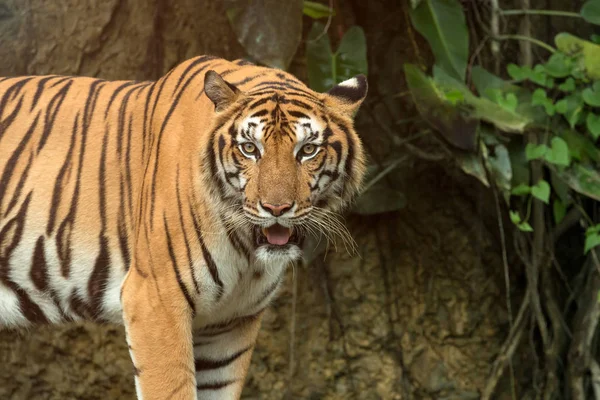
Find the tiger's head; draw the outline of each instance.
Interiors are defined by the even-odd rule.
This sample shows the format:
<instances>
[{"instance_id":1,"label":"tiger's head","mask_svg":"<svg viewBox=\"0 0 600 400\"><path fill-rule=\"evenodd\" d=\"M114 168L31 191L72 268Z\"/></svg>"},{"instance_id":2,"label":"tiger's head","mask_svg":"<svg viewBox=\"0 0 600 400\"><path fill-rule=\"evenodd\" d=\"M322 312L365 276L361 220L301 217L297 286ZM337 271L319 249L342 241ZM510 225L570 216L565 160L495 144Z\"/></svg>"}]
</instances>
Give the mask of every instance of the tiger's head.
<instances>
[{"instance_id":1,"label":"tiger's head","mask_svg":"<svg viewBox=\"0 0 600 400\"><path fill-rule=\"evenodd\" d=\"M214 103L217 116L215 125L211 134L208 156L212 179L220 197L227 206L228 229L247 229L251 232L257 259L265 261L273 260L288 261L301 257L301 245L306 234L348 234L335 214L357 193L365 172L365 160L361 142L353 127L353 117L367 94L367 82L365 76L360 75L339 84L326 93L313 92L291 75L278 73L280 81L260 83L244 92L226 81L216 72L208 71L205 76L205 94Z\"/></svg>"}]
</instances>

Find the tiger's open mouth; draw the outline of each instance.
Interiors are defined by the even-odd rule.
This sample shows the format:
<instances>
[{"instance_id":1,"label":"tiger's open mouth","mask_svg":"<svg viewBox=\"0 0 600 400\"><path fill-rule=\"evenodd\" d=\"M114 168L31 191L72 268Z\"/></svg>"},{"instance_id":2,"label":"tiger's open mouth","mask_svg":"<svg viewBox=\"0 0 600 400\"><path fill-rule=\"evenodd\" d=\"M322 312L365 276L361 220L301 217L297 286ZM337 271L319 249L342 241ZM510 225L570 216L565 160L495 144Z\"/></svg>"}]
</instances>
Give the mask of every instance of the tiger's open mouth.
<instances>
[{"instance_id":1,"label":"tiger's open mouth","mask_svg":"<svg viewBox=\"0 0 600 400\"><path fill-rule=\"evenodd\" d=\"M297 230L277 224L275 224L268 227L255 226L254 230L255 242L257 246L269 246L277 248L280 247L285 247L289 245L301 245L302 237Z\"/></svg>"}]
</instances>

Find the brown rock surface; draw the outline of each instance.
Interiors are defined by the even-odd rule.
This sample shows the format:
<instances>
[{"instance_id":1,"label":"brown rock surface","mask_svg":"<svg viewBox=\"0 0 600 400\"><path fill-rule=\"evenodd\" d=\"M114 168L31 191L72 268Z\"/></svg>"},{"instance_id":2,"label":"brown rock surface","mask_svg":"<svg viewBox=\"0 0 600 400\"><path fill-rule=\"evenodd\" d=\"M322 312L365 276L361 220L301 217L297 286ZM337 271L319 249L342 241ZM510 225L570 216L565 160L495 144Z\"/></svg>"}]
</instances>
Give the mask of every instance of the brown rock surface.
<instances>
[{"instance_id":1,"label":"brown rock surface","mask_svg":"<svg viewBox=\"0 0 600 400\"><path fill-rule=\"evenodd\" d=\"M291 271L284 288L264 321L244 397L250 399L279 399L290 393L293 398L320 399L475 399L506 330L501 272L502 268L497 244L476 215L475 208L462 183L441 167L416 163L403 168L405 179L400 189L406 192L407 208L398 212L370 218L354 216L349 224L360 249L358 258L331 251L327 260L307 268L296 268L297 292L296 313L292 313L293 288ZM112 79L155 79L176 63L191 56L208 53L233 59L245 55L229 27L221 2L206 0L100 0L50 2L45 0L0 0L0 75L57 73L96 76ZM132 369L121 327L86 324L0 333L0 399L134 399ZM379 129L369 118L383 115L392 120L415 116L409 98L395 96L404 90L401 63L422 58L411 35L406 35L407 15L393 0L355 5L356 22L365 27L369 44L370 114L358 122L370 146L387 146L376 134ZM292 314L295 318L293 380L288 384ZM353 14L348 5L340 15Z\"/></svg>"}]
</instances>

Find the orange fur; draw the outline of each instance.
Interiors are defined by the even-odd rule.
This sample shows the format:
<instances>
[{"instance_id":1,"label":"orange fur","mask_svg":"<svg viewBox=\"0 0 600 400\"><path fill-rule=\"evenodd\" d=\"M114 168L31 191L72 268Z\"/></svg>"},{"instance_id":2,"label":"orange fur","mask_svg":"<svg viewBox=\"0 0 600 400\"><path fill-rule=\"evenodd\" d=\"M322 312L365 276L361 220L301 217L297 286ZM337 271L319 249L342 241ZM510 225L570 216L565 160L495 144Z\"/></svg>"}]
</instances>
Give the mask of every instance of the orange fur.
<instances>
[{"instance_id":1,"label":"orange fur","mask_svg":"<svg viewBox=\"0 0 600 400\"><path fill-rule=\"evenodd\" d=\"M262 315L280 283L286 265L299 254L302 236L331 222L325 216L340 209L357 191L364 173L364 155L360 141L352 126L352 118L367 92L364 77L358 77L335 87L329 94L315 93L286 72L203 56L182 63L157 82L110 82L87 78L35 77L0 79L0 325L23 325L82 319L124 321L135 370L138 396L144 399L239 398ZM284 210L285 215L272 214L268 207Z\"/></svg>"}]
</instances>

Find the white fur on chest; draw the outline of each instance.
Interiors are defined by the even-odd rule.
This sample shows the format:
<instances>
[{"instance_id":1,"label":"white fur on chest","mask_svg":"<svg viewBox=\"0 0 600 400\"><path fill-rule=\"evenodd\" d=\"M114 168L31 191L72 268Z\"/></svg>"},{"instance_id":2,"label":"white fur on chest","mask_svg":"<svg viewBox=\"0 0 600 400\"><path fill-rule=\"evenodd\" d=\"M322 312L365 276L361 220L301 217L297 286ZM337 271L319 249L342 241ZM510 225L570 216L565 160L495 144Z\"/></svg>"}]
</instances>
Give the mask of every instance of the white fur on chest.
<instances>
[{"instance_id":1,"label":"white fur on chest","mask_svg":"<svg viewBox=\"0 0 600 400\"><path fill-rule=\"evenodd\" d=\"M211 325L227 322L239 317L253 315L265 308L276 294L285 274L287 263L275 260L269 263L264 263L253 258L250 263L224 240L218 247L221 251L214 252L213 256L223 285L221 289L214 281L206 265L197 265L200 278L200 293L196 302L196 316L194 320L194 328L199 329ZM218 297L219 290L224 293Z\"/></svg>"}]
</instances>

